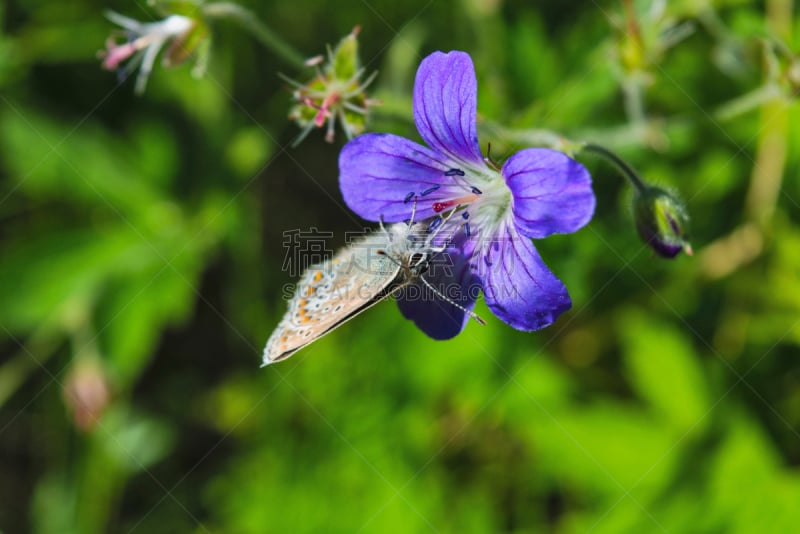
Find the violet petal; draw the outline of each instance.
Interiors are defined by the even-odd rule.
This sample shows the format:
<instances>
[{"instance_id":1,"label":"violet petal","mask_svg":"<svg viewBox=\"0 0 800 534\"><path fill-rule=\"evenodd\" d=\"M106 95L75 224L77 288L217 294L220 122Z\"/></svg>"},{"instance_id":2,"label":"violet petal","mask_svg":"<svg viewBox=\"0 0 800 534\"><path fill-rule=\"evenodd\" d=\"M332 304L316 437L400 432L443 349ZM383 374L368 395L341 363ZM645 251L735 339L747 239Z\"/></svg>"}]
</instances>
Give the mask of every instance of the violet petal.
<instances>
[{"instance_id":1,"label":"violet petal","mask_svg":"<svg viewBox=\"0 0 800 534\"><path fill-rule=\"evenodd\" d=\"M404 317L414 322L425 334L434 339L441 340L453 338L461 332L470 318L468 314L444 300L418 280L402 289L398 296L398 306ZM422 274L426 281L450 299L469 310L473 309L480 290L480 283L468 267L468 257L460 249L451 247L433 259L426 273Z\"/></svg>"},{"instance_id":2,"label":"violet petal","mask_svg":"<svg viewBox=\"0 0 800 534\"><path fill-rule=\"evenodd\" d=\"M453 51L448 53L435 52L424 59L418 69L415 82L413 103L415 124L421 136L431 148L454 159L480 166L484 165L478 142L476 127L477 82L471 57L465 52Z\"/></svg>"},{"instance_id":3,"label":"violet petal","mask_svg":"<svg viewBox=\"0 0 800 534\"><path fill-rule=\"evenodd\" d=\"M594 213L595 199L591 185L591 178L584 166L560 152L542 148L533 148L520 151L507 160L501 171L513 195L513 212L516 224L523 235L535 238L542 238L555 233L572 233L588 223Z\"/></svg>"},{"instance_id":4,"label":"violet petal","mask_svg":"<svg viewBox=\"0 0 800 534\"><path fill-rule=\"evenodd\" d=\"M483 290L487 304L494 314L516 329L526 331L539 330L552 324L559 315L571 307L571 301L565 286L545 265L529 238L520 234L511 221L508 221L493 239L483 241L475 254L482 255L489 255L489 261L478 261L473 257L473 262L482 281Z\"/></svg>"},{"instance_id":5,"label":"violet petal","mask_svg":"<svg viewBox=\"0 0 800 534\"><path fill-rule=\"evenodd\" d=\"M387 222L398 222L408 219L416 196L416 221L437 215L432 206L435 201L457 194L457 185L443 173L451 166L445 159L434 151L404 138L390 134L369 133L354 138L343 147L339 157L340 187L346 204L360 216L368 220L377 221L382 217ZM423 191L429 190L434 186L440 187L425 196L420 196Z\"/></svg>"}]
</instances>

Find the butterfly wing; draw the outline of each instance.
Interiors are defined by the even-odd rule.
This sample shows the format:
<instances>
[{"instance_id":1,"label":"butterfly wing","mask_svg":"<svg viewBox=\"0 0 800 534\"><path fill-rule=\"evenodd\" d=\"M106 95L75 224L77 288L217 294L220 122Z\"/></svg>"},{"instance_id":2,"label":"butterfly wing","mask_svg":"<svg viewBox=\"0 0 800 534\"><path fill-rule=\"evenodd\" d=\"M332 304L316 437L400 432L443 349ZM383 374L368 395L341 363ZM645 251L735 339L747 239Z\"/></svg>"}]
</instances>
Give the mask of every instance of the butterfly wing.
<instances>
[{"instance_id":1,"label":"butterfly wing","mask_svg":"<svg viewBox=\"0 0 800 534\"><path fill-rule=\"evenodd\" d=\"M396 261L377 251L387 249L388 241L387 232L376 232L354 242L337 253L332 259L313 266L306 271L297 286L295 294L289 302L288 310L268 341L263 354L263 364L267 365L287 358L300 349L331 331L392 292L399 282L401 269Z\"/></svg>"}]
</instances>

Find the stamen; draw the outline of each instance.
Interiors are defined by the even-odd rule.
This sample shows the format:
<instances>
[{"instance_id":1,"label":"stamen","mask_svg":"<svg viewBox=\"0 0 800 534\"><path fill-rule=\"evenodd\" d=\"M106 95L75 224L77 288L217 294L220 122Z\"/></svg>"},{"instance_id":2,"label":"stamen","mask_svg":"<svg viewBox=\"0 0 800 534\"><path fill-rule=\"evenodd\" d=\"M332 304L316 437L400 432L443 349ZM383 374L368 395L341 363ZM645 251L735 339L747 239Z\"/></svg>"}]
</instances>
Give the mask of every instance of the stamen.
<instances>
[{"instance_id":1,"label":"stamen","mask_svg":"<svg viewBox=\"0 0 800 534\"><path fill-rule=\"evenodd\" d=\"M467 219L469 218L469 212L465 211L462 214L462 218L466 220Z\"/></svg>"},{"instance_id":2,"label":"stamen","mask_svg":"<svg viewBox=\"0 0 800 534\"><path fill-rule=\"evenodd\" d=\"M443 216L436 217L442 222L431 222L431 223L427 231L430 235L426 242L432 246L434 245L434 241L446 227L445 223L452 217L456 210L454 209ZM448 240L453 236L446 236L444 240L443 248L440 250L444 250L448 245Z\"/></svg>"},{"instance_id":3,"label":"stamen","mask_svg":"<svg viewBox=\"0 0 800 534\"><path fill-rule=\"evenodd\" d=\"M434 231L442 224L443 220L441 216L440 216L432 220L427 229L427 233L430 233Z\"/></svg>"},{"instance_id":4,"label":"stamen","mask_svg":"<svg viewBox=\"0 0 800 534\"><path fill-rule=\"evenodd\" d=\"M407 203L414 197L415 193L413 192L409 192L405 197L403 202L404 202L405 205Z\"/></svg>"},{"instance_id":5,"label":"stamen","mask_svg":"<svg viewBox=\"0 0 800 534\"><path fill-rule=\"evenodd\" d=\"M415 219L416 215L417 204L417 200L415 196L414 200L414 204L413 202L411 217L407 224L411 227L411 225Z\"/></svg>"},{"instance_id":6,"label":"stamen","mask_svg":"<svg viewBox=\"0 0 800 534\"><path fill-rule=\"evenodd\" d=\"M434 185L424 190L420 193L420 196L426 196L432 193L440 188L440 185Z\"/></svg>"},{"instance_id":7,"label":"stamen","mask_svg":"<svg viewBox=\"0 0 800 534\"><path fill-rule=\"evenodd\" d=\"M482 195L482 191L476 187L472 186L471 189L472 192L477 195Z\"/></svg>"},{"instance_id":8,"label":"stamen","mask_svg":"<svg viewBox=\"0 0 800 534\"><path fill-rule=\"evenodd\" d=\"M499 171L500 169L499 165L492 159L491 152L491 143L487 143L487 155L484 159L486 163L490 165L494 169Z\"/></svg>"},{"instance_id":9,"label":"stamen","mask_svg":"<svg viewBox=\"0 0 800 534\"><path fill-rule=\"evenodd\" d=\"M490 259L488 255L488 254L483 257L485 262L487 266L491 267L493 264Z\"/></svg>"},{"instance_id":10,"label":"stamen","mask_svg":"<svg viewBox=\"0 0 800 534\"><path fill-rule=\"evenodd\" d=\"M469 223L464 223L464 228L466 236L469 238L471 235Z\"/></svg>"},{"instance_id":11,"label":"stamen","mask_svg":"<svg viewBox=\"0 0 800 534\"><path fill-rule=\"evenodd\" d=\"M452 168L450 169L444 173L446 177L447 176L465 176L465 172L457 168Z\"/></svg>"}]
</instances>

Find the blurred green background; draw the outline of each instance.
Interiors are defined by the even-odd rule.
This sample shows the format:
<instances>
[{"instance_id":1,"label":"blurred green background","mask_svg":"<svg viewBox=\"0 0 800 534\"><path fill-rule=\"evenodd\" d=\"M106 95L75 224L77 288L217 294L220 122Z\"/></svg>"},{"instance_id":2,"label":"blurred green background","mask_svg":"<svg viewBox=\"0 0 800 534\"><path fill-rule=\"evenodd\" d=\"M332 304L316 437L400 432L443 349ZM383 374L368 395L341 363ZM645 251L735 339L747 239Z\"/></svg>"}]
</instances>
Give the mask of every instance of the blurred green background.
<instances>
[{"instance_id":1,"label":"blurred green background","mask_svg":"<svg viewBox=\"0 0 800 534\"><path fill-rule=\"evenodd\" d=\"M279 0L247 4L267 26L305 57L316 56L360 24L360 57L368 71L381 71L370 95L381 100L369 128L416 137L411 118L411 86L418 61L433 50L466 49L477 64L482 144L491 141L496 159L541 141L543 129L604 144L624 156L650 181L682 191L692 213L695 256L661 261L637 239L629 211L630 193L612 167L591 157L581 158L592 173L599 205L594 220L579 233L536 242L544 258L570 290L575 305L551 327L539 333L516 332L477 305L488 326L471 325L452 342L430 341L386 301L283 363L259 370L262 346L284 312L283 231L313 227L334 232L333 247L364 224L344 208L337 185L337 155L345 136L328 145L316 130L296 149L288 147L300 129L287 120L292 95L277 72L302 80L310 77L232 23L215 21L208 74L194 80L190 66L155 70L142 97L100 67L96 55L114 26L101 15L108 8L141 20L157 20L157 12L143 2L11 0L0 7L0 465L0 532L22 532L792 532L800 526L800 179L800 111L793 98L800 88L798 13L791 1L576 2L503 0L364 1L335 4L318 0Z\"/></svg>"}]
</instances>

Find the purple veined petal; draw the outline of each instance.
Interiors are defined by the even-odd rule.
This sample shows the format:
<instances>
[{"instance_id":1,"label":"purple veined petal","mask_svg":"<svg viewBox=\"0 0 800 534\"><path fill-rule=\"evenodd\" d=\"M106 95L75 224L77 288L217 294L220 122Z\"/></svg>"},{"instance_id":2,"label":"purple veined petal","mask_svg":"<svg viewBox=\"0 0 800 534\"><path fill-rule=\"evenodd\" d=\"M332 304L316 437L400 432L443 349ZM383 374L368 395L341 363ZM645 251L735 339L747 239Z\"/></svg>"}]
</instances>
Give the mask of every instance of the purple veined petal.
<instances>
[{"instance_id":1,"label":"purple veined petal","mask_svg":"<svg viewBox=\"0 0 800 534\"><path fill-rule=\"evenodd\" d=\"M415 82L413 103L415 124L421 136L430 147L439 152L458 160L482 166L484 165L478 142L476 128L477 84L473 63L468 53L457 51L447 53L435 52L424 59L418 69Z\"/></svg>"},{"instance_id":2,"label":"purple veined petal","mask_svg":"<svg viewBox=\"0 0 800 534\"><path fill-rule=\"evenodd\" d=\"M487 304L496 316L516 329L526 331L540 330L552 324L559 315L571 307L571 301L565 286L545 265L529 238L521 235L511 220L506 222L495 236L482 241L473 256L472 262L482 281L483 290Z\"/></svg>"},{"instance_id":3,"label":"purple veined petal","mask_svg":"<svg viewBox=\"0 0 800 534\"><path fill-rule=\"evenodd\" d=\"M418 198L415 219L420 220L436 215L432 207L434 201L451 197L459 191L451 178L444 173L453 166L445 157L428 148L396 135L369 133L354 138L343 147L339 157L340 186L345 202L355 213L367 220L378 221L381 217L387 222L397 222L409 219L413 207L414 197Z\"/></svg>"},{"instance_id":4,"label":"purple veined petal","mask_svg":"<svg viewBox=\"0 0 800 534\"><path fill-rule=\"evenodd\" d=\"M533 148L520 151L507 160L502 169L502 173L513 195L513 212L515 221L521 233L529 237L542 238L555 233L571 233L582 227L592 218L596 201L591 186L591 178L584 166L560 152L541 148Z\"/></svg>"},{"instance_id":5,"label":"purple veined petal","mask_svg":"<svg viewBox=\"0 0 800 534\"><path fill-rule=\"evenodd\" d=\"M463 330L470 318L468 314L439 297L421 282L417 281L403 288L398 296L398 306L404 317L412 321L428 336L437 340L444 340L453 338ZM468 256L462 249L451 247L439 254L432 260L427 272L422 275L428 283L452 300L467 309L472 311L480 291L479 279L473 275L469 267Z\"/></svg>"}]
</instances>

